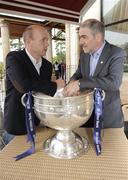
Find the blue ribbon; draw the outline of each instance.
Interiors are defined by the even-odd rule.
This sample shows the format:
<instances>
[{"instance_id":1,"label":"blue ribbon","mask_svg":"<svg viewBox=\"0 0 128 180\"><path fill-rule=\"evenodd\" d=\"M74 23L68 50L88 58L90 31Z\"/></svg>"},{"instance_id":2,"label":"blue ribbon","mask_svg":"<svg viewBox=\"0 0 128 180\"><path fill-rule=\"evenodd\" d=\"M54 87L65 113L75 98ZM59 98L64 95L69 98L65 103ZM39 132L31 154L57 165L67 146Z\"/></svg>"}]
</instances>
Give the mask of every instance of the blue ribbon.
<instances>
[{"instance_id":1,"label":"blue ribbon","mask_svg":"<svg viewBox=\"0 0 128 180\"><path fill-rule=\"evenodd\" d=\"M35 152L35 131L33 114L32 103L32 94L33 93L30 92L26 93L27 101L26 99L25 114L26 125L27 133L27 142L30 142L31 144L31 148L21 154L16 156L15 159L16 157L16 161L26 157L30 155Z\"/></svg>"},{"instance_id":2,"label":"blue ribbon","mask_svg":"<svg viewBox=\"0 0 128 180\"><path fill-rule=\"evenodd\" d=\"M101 134L102 120L101 115L102 117L103 102L102 104L103 100L103 91L101 89L97 88L95 90L95 94L94 98L95 100L94 105L95 111L94 126L94 131L93 135L94 143L96 151L96 154L99 155L101 154Z\"/></svg>"}]
</instances>

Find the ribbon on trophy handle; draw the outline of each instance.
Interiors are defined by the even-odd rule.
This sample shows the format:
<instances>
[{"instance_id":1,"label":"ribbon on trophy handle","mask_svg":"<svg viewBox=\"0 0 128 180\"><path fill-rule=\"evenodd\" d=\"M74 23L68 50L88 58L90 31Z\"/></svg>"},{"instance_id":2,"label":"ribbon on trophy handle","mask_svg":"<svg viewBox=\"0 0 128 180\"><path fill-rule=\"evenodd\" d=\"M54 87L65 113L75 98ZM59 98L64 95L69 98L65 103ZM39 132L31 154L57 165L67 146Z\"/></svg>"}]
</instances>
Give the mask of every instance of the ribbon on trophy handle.
<instances>
[{"instance_id":1,"label":"ribbon on trophy handle","mask_svg":"<svg viewBox=\"0 0 128 180\"><path fill-rule=\"evenodd\" d=\"M34 153L35 151L35 131L34 122L34 118L32 106L32 94L33 93L29 92L25 94L22 99L22 104L24 104L23 102L23 98L26 97L25 110L25 119L26 123L27 135L27 142L30 142L31 144L31 148L21 154L20 154L15 157L16 159L16 161L26 157Z\"/></svg>"},{"instance_id":2,"label":"ribbon on trophy handle","mask_svg":"<svg viewBox=\"0 0 128 180\"><path fill-rule=\"evenodd\" d=\"M93 137L96 153L98 155L102 154L101 153L101 136L102 120L102 115L103 105L103 101L104 97L103 92L101 89L97 88L95 88L95 92L94 99L95 99L94 104L95 117L94 118L94 130Z\"/></svg>"}]
</instances>

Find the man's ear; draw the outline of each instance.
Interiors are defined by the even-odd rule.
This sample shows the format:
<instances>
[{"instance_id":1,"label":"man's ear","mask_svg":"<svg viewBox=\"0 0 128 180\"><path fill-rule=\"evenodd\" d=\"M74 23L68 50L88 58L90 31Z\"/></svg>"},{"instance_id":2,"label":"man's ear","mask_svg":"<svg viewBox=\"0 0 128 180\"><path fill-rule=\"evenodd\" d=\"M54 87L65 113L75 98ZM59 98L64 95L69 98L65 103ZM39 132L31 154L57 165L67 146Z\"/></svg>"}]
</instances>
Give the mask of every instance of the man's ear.
<instances>
[{"instance_id":1,"label":"man's ear","mask_svg":"<svg viewBox=\"0 0 128 180\"><path fill-rule=\"evenodd\" d=\"M29 38L26 40L28 44L30 43L31 39Z\"/></svg>"},{"instance_id":2,"label":"man's ear","mask_svg":"<svg viewBox=\"0 0 128 180\"><path fill-rule=\"evenodd\" d=\"M102 37L101 33L97 33L96 36L96 38L97 42L101 42L102 41Z\"/></svg>"},{"instance_id":3,"label":"man's ear","mask_svg":"<svg viewBox=\"0 0 128 180\"><path fill-rule=\"evenodd\" d=\"M30 45L31 39L31 38L27 38L26 41L27 46L29 43Z\"/></svg>"}]
</instances>

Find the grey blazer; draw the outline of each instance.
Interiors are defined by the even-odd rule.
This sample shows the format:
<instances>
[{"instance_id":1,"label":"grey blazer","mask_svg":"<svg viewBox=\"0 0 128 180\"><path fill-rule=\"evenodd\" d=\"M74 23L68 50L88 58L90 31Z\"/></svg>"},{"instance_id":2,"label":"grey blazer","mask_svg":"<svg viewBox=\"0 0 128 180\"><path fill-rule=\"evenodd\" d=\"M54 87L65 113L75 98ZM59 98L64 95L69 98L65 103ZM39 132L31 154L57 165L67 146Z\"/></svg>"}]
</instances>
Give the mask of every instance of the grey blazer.
<instances>
[{"instance_id":1,"label":"grey blazer","mask_svg":"<svg viewBox=\"0 0 128 180\"><path fill-rule=\"evenodd\" d=\"M90 63L90 56L89 54L81 53L80 59L79 63L78 68L74 74L71 78L76 80L79 79L80 83L80 90L83 91L87 89L101 88L101 89L105 91L105 97L103 107L103 112L102 116L103 122L103 128L115 128L122 127L123 125L123 115L121 107L120 95L119 88L122 82L123 70L123 63L126 57L126 55L124 51L120 48L110 44L107 41L100 57L95 71L93 77L89 77Z\"/></svg>"}]
</instances>

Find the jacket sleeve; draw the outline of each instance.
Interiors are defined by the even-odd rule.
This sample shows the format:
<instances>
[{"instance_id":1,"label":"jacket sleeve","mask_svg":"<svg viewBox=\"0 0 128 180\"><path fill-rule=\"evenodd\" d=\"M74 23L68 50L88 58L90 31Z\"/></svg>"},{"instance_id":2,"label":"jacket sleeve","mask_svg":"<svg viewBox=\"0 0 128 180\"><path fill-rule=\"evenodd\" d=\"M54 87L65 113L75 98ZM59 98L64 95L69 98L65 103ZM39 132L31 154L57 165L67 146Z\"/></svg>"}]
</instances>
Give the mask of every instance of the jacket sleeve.
<instances>
[{"instance_id":1,"label":"jacket sleeve","mask_svg":"<svg viewBox=\"0 0 128 180\"><path fill-rule=\"evenodd\" d=\"M106 63L101 71L98 75L90 77L91 76L81 78L79 81L80 81L80 90L90 89L99 88L100 88L106 91L114 91L119 90L119 88L122 82L123 72L123 65L124 61L126 58L126 54L123 50L119 49L118 48L118 53L117 51L113 53L112 51L112 54L108 59Z\"/></svg>"},{"instance_id":2,"label":"jacket sleeve","mask_svg":"<svg viewBox=\"0 0 128 180\"><path fill-rule=\"evenodd\" d=\"M23 64L24 60L20 58L13 52L12 52L8 54L6 60L6 75L8 88L12 88L11 85L20 93L25 93L29 91L35 91L45 93L45 94L53 96L55 94L57 87L56 83L51 81L51 80L46 78L45 80L40 78L36 78L29 72L25 63L24 62Z\"/></svg>"},{"instance_id":3,"label":"jacket sleeve","mask_svg":"<svg viewBox=\"0 0 128 180\"><path fill-rule=\"evenodd\" d=\"M78 67L75 73L74 73L70 79L70 81L73 80L77 80L81 78L82 78L82 76L80 66L80 62L78 66Z\"/></svg>"}]
</instances>

